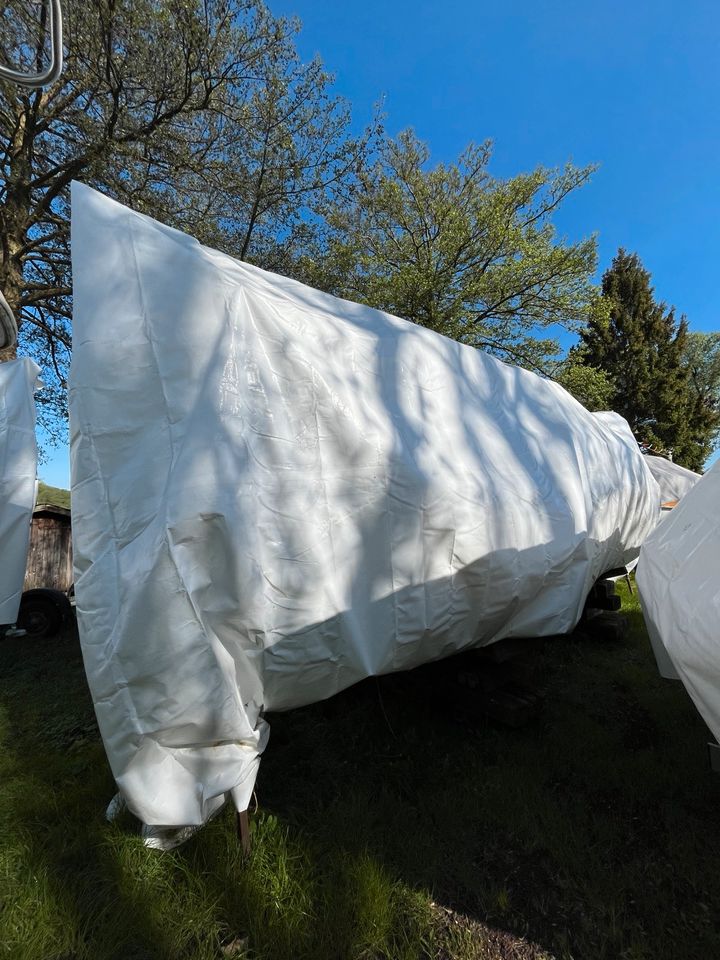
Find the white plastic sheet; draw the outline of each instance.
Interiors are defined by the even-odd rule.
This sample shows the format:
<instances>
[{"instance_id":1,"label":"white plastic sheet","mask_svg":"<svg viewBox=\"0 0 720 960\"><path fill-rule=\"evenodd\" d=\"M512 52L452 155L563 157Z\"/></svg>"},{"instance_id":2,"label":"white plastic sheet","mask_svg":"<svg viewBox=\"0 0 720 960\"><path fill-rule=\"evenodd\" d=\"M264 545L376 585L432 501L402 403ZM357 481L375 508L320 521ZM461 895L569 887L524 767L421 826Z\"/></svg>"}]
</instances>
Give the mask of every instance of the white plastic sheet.
<instances>
[{"instance_id":1,"label":"white plastic sheet","mask_svg":"<svg viewBox=\"0 0 720 960\"><path fill-rule=\"evenodd\" d=\"M692 488L663 520L643 546L636 576L643 611L661 676L681 679L696 706L716 738L720 740L720 596L720 463L716 463Z\"/></svg>"},{"instance_id":2,"label":"white plastic sheet","mask_svg":"<svg viewBox=\"0 0 720 960\"><path fill-rule=\"evenodd\" d=\"M29 358L0 363L0 625L15 623L18 612L26 568L31 519L35 496L37 457L34 392L38 383L39 369Z\"/></svg>"},{"instance_id":3,"label":"white plastic sheet","mask_svg":"<svg viewBox=\"0 0 720 960\"><path fill-rule=\"evenodd\" d=\"M702 476L694 472L661 457L646 455L646 462L660 488L661 502L665 504L680 500L697 482Z\"/></svg>"},{"instance_id":4,"label":"white plastic sheet","mask_svg":"<svg viewBox=\"0 0 720 960\"><path fill-rule=\"evenodd\" d=\"M510 636L538 636L570 631L579 619L587 593L598 576L631 560L658 517L659 492L625 421L613 416L611 430L556 385L405 321L322 293L224 256L76 184L72 196L74 346L70 393L76 594L85 663L101 729L115 778L131 810L149 825L202 824L229 792L239 809L247 805L266 736L263 710L283 710L328 697L366 676L399 670Z\"/></svg>"}]
</instances>

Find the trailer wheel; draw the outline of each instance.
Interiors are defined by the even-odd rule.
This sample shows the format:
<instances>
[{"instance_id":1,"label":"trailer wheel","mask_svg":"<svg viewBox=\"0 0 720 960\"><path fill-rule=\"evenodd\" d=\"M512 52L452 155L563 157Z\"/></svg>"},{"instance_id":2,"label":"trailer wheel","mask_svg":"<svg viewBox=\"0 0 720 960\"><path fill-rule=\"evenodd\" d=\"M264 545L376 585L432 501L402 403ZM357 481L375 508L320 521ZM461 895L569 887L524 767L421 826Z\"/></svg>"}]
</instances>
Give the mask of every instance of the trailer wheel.
<instances>
[{"instance_id":1,"label":"trailer wheel","mask_svg":"<svg viewBox=\"0 0 720 960\"><path fill-rule=\"evenodd\" d=\"M62 592L51 589L34 589L25 592L22 596L17 621L17 626L26 631L27 639L39 639L49 637L55 634L59 631L70 608L67 598Z\"/></svg>"}]
</instances>

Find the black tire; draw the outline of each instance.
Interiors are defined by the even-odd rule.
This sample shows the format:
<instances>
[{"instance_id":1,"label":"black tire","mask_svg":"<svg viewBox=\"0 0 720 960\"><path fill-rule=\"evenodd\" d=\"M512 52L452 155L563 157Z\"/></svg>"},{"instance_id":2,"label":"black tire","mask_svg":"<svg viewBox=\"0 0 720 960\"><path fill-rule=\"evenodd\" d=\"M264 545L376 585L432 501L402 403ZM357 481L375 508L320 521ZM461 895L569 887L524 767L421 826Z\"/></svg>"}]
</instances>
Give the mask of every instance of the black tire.
<instances>
[{"instance_id":1,"label":"black tire","mask_svg":"<svg viewBox=\"0 0 720 960\"><path fill-rule=\"evenodd\" d=\"M58 632L62 626L69 609L69 604L66 597L62 592L50 589L33 589L25 592L22 596L17 621L17 626L26 631L27 639L39 639L52 636Z\"/></svg>"}]
</instances>

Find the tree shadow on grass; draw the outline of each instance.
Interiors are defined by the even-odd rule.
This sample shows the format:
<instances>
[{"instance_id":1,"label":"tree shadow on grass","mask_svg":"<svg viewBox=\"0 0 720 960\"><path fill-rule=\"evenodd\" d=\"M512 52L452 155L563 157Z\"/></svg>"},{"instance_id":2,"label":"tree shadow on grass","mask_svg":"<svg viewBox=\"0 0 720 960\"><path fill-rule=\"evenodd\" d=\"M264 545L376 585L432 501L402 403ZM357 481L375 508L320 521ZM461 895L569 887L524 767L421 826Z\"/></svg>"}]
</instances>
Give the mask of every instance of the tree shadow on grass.
<instances>
[{"instance_id":1,"label":"tree shadow on grass","mask_svg":"<svg viewBox=\"0 0 720 960\"><path fill-rule=\"evenodd\" d=\"M534 667L547 699L539 721L516 731L481 722L471 730L420 698L403 675L368 680L323 703L271 717L273 733L258 780L259 812L254 818L254 852L244 863L228 810L181 849L165 855L143 849L130 824L108 825L101 814L114 787L99 745L75 640L69 636L61 643L3 646L0 660L11 763L2 767L7 846L16 845L16 885L36 884L35 929L43 937L32 946L33 922L26 919L27 950L15 941L13 957L96 958L217 957L225 940L250 947L255 957L393 957L448 956L507 958L564 957L713 957L720 943L711 918L720 901L716 867L720 845L716 814L720 792L707 769L704 754L705 731L682 690L655 677L647 643L640 638L609 648L598 640L554 639L539 645ZM16 924L23 911L9 900ZM430 892L435 907L413 891Z\"/></svg>"},{"instance_id":2,"label":"tree shadow on grass","mask_svg":"<svg viewBox=\"0 0 720 960\"><path fill-rule=\"evenodd\" d=\"M0 956L63 960L122 957L143 960L172 955L166 948L165 928L128 891L128 882L122 875L129 853L140 844L131 840L124 858L117 858L117 831L104 820L104 807L115 789L102 747L84 673L75 627L60 636L32 643L20 640L0 644L0 699L3 710L3 751L0 799L3 826L1 850L9 870L0 880L3 908L0 912Z\"/></svg>"},{"instance_id":3,"label":"tree shadow on grass","mask_svg":"<svg viewBox=\"0 0 720 960\"><path fill-rule=\"evenodd\" d=\"M380 683L385 711L378 710L372 681L325 705L274 719L275 744L264 762L258 783L263 801L313 837L320 847L338 839L352 856L366 849L394 876L432 893L434 901L482 924L533 941L560 957L703 957L716 952L720 943L706 911L720 902L713 864L720 848L714 808L720 793L707 768L704 753L705 732L682 691L659 684L647 656L600 645L598 641L549 641L538 658L548 697L539 722L521 730L504 730L490 724L470 732L407 693L400 678L384 678Z\"/></svg>"}]
</instances>

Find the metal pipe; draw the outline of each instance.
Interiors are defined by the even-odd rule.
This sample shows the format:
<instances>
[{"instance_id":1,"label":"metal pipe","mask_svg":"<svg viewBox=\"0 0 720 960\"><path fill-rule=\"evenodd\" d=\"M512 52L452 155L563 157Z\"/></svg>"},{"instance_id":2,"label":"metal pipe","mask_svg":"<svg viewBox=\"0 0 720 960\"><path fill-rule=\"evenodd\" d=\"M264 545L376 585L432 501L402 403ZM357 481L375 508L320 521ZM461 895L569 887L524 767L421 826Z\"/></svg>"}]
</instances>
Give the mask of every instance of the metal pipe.
<instances>
[{"instance_id":1,"label":"metal pipe","mask_svg":"<svg viewBox=\"0 0 720 960\"><path fill-rule=\"evenodd\" d=\"M63 68L62 29L62 13L60 0L41 0L42 5L46 8L47 15L46 26L50 39L50 60L45 70L34 74L28 73L0 63L0 78L14 82L26 87L37 88L54 83L59 77Z\"/></svg>"},{"instance_id":2,"label":"metal pipe","mask_svg":"<svg viewBox=\"0 0 720 960\"><path fill-rule=\"evenodd\" d=\"M13 314L2 292L0 290L0 349L5 349L14 346L17 340L17 325Z\"/></svg>"}]
</instances>

